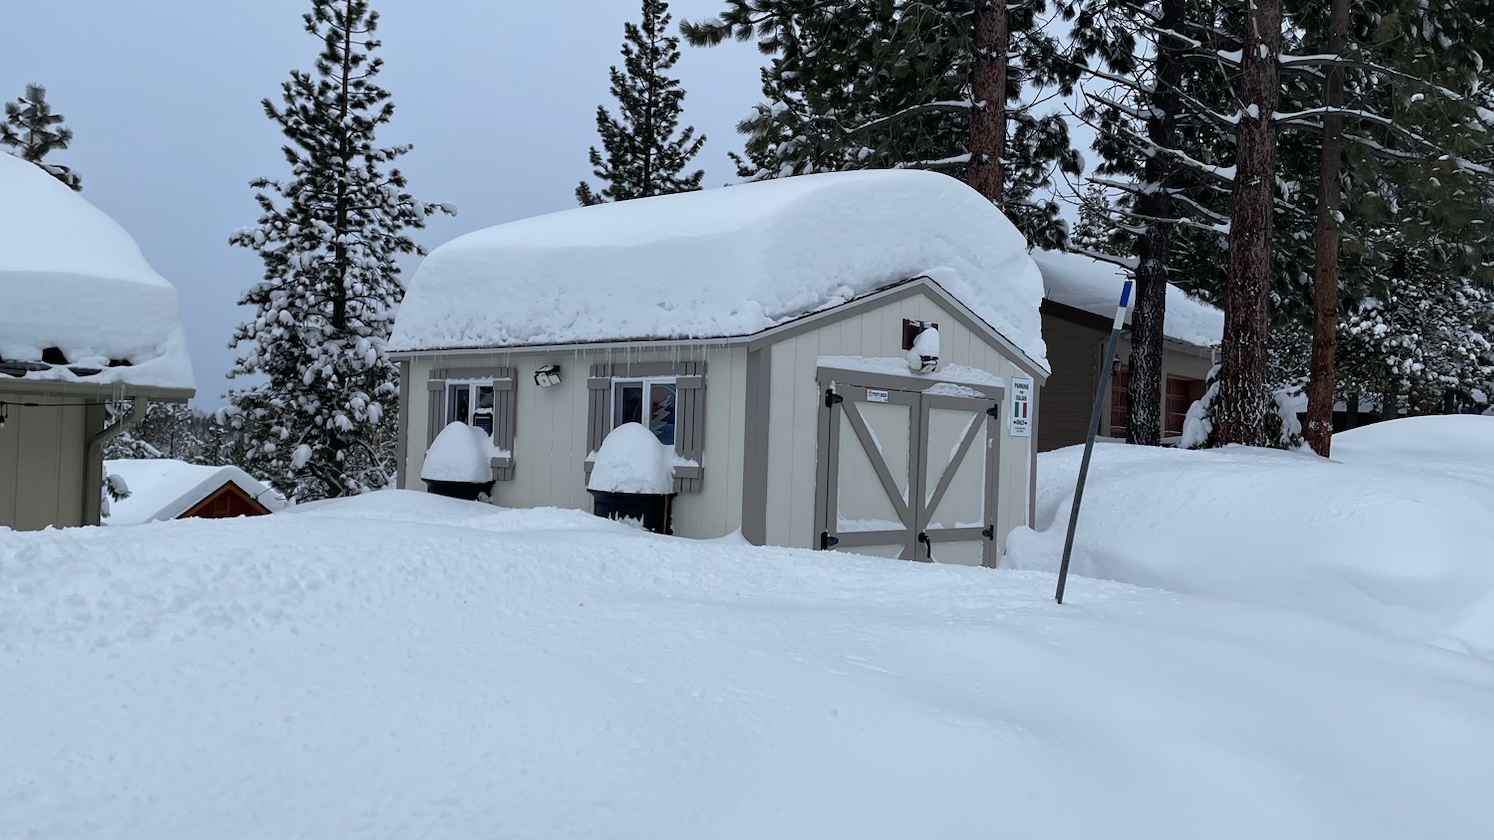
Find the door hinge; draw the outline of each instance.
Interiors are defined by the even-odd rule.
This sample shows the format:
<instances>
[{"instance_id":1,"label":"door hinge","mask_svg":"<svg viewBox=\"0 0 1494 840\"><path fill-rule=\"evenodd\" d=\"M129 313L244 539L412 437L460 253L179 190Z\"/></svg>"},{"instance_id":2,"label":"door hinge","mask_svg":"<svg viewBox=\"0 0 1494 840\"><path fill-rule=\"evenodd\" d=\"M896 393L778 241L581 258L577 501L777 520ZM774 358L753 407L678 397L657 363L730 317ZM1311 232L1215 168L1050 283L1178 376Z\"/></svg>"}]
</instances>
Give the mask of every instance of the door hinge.
<instances>
[{"instance_id":1,"label":"door hinge","mask_svg":"<svg viewBox=\"0 0 1494 840\"><path fill-rule=\"evenodd\" d=\"M837 545L840 541L835 537L830 535L828 531L824 531L821 535L820 542L820 550L828 550Z\"/></svg>"},{"instance_id":2,"label":"door hinge","mask_svg":"<svg viewBox=\"0 0 1494 840\"><path fill-rule=\"evenodd\" d=\"M995 418L999 416L999 411L1000 407L998 403L987 409L985 412L988 416Z\"/></svg>"},{"instance_id":3,"label":"door hinge","mask_svg":"<svg viewBox=\"0 0 1494 840\"><path fill-rule=\"evenodd\" d=\"M841 403L845 400L843 397L832 390L827 390L825 393L825 406L828 408Z\"/></svg>"},{"instance_id":4,"label":"door hinge","mask_svg":"<svg viewBox=\"0 0 1494 840\"><path fill-rule=\"evenodd\" d=\"M988 540L994 540L994 526L989 525L981 531L981 535Z\"/></svg>"}]
</instances>

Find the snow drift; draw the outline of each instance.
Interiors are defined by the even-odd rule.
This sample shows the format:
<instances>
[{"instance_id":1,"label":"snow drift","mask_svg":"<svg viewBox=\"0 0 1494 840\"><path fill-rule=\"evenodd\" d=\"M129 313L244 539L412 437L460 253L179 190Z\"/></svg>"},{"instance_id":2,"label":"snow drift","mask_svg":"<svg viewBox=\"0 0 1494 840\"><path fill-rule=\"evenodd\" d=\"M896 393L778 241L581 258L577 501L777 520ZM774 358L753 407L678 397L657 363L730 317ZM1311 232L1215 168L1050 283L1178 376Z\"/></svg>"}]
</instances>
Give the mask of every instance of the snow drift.
<instances>
[{"instance_id":1,"label":"snow drift","mask_svg":"<svg viewBox=\"0 0 1494 840\"><path fill-rule=\"evenodd\" d=\"M496 347L642 339L704 339L747 335L926 274L1040 365L1046 366L1038 312L1043 286L1021 235L995 207L963 183L943 175L917 171L862 171L811 175L578 208L476 231L437 248L420 264L398 315L390 343L393 350Z\"/></svg>"},{"instance_id":2,"label":"snow drift","mask_svg":"<svg viewBox=\"0 0 1494 840\"><path fill-rule=\"evenodd\" d=\"M68 363L28 372L24 378L191 389L193 380L175 289L150 268L133 239L110 217L38 167L8 154L0 154L0 325L0 360L40 363L46 348L59 347Z\"/></svg>"},{"instance_id":3,"label":"snow drift","mask_svg":"<svg viewBox=\"0 0 1494 840\"><path fill-rule=\"evenodd\" d=\"M1396 644L1312 617L1078 579L1064 608L1051 603L1052 575L941 566L658 537L575 511L513 511L393 490L255 519L169 522L148 528L84 529L0 536L0 718L0 783L0 836L72 840L95 837L764 838L1158 838L1364 840L1485 837L1487 781L1494 776L1494 674L1486 663L1424 647Z\"/></svg>"},{"instance_id":4,"label":"snow drift","mask_svg":"<svg viewBox=\"0 0 1494 840\"><path fill-rule=\"evenodd\" d=\"M1076 574L1219 598L1253 602L1316 614L1392 637L1431 644L1494 659L1494 487L1454 473L1383 464L1337 463L1306 454L1232 447L1195 451L1103 444L1096 447L1079 522L1071 570ZM1057 570L1082 446L1040 455L1036 532L1022 528L1011 534L1006 564L1016 568ZM1494 459L1482 463L1484 481L1494 481ZM1380 434L1399 439L1392 420ZM1494 434L1494 419L1467 418L1483 422Z\"/></svg>"}]
</instances>

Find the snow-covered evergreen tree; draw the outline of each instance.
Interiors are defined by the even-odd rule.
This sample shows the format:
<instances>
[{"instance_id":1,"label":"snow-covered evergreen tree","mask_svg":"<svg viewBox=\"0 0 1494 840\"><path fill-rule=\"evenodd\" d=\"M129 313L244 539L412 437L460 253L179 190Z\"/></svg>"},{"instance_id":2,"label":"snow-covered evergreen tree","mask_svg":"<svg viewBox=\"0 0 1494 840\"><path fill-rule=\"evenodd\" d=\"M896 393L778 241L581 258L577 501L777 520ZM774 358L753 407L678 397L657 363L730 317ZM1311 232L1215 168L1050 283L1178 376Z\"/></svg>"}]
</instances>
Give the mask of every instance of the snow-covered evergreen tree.
<instances>
[{"instance_id":1,"label":"snow-covered evergreen tree","mask_svg":"<svg viewBox=\"0 0 1494 840\"><path fill-rule=\"evenodd\" d=\"M603 106L597 108L597 129L602 141L602 150L592 146L588 154L595 176L603 185L599 192L584 180L576 189L577 200L585 205L700 189L704 170L684 171L706 141L704 135L697 136L693 126L678 129L686 93L668 73L680 59L679 38L668 33L671 17L665 0L643 0L640 21L624 24L623 68L610 68L610 90L618 105L616 117Z\"/></svg>"},{"instance_id":2,"label":"snow-covered evergreen tree","mask_svg":"<svg viewBox=\"0 0 1494 840\"><path fill-rule=\"evenodd\" d=\"M1071 249L1081 253L1121 255L1122 245L1116 241L1118 232L1110 200L1105 188L1097 184L1089 184L1079 198L1077 222L1069 236Z\"/></svg>"},{"instance_id":3,"label":"snow-covered evergreen tree","mask_svg":"<svg viewBox=\"0 0 1494 840\"><path fill-rule=\"evenodd\" d=\"M391 121L395 109L388 92L373 82L383 63L375 54L378 17L366 0L313 0L303 26L323 45L312 73L296 70L282 86L281 106L266 98L263 110L288 138L283 150L291 171L287 180L261 178L251 182L262 213L256 225L234 233L230 243L255 250L264 262L264 277L244 294L239 304L254 307L255 317L237 329L232 342L241 352L231 376L264 375L265 383L230 394L231 404L219 417L242 432L246 466L292 498L304 500L355 493L385 485L390 470L377 444L397 394L395 369L386 356L386 343L402 290L396 256L424 252L407 234L436 212L455 212L448 206L419 202L406 192L407 180L391 163L411 149L408 145L380 146L375 141L376 128Z\"/></svg>"},{"instance_id":4,"label":"snow-covered evergreen tree","mask_svg":"<svg viewBox=\"0 0 1494 840\"><path fill-rule=\"evenodd\" d=\"M4 122L0 124L0 146L7 146L13 155L38 165L75 191L81 191L81 177L67 166L45 162L46 156L55 150L66 150L74 136L72 130L64 125L64 116L53 113L46 99L46 89L38 84L27 84L22 97L4 104Z\"/></svg>"},{"instance_id":5,"label":"snow-covered evergreen tree","mask_svg":"<svg viewBox=\"0 0 1494 840\"><path fill-rule=\"evenodd\" d=\"M211 421L209 416L198 412L183 404L150 402L141 421L110 441L105 447L105 457L111 459L168 458L200 464L214 464L208 441L211 434ZM114 416L128 413L130 406L128 400L108 404L109 413Z\"/></svg>"},{"instance_id":6,"label":"snow-covered evergreen tree","mask_svg":"<svg viewBox=\"0 0 1494 840\"><path fill-rule=\"evenodd\" d=\"M761 52L772 57L763 72L763 101L738 127L745 136L745 154L736 157L740 177L758 179L859 168L920 168L940 171L965 179L994 200L1037 247L1061 246L1067 234L1053 197L1053 178L1060 172L1077 175L1081 167L1062 116L1047 109L1030 107L1032 92L1047 87L1063 88L1076 74L1072 64L1061 58L1046 1L994 5L988 0L888 0L877 4L854 0L730 0L717 18L683 24L682 32L691 44L709 46L729 38L756 39ZM988 95L987 86L1004 87L1005 97ZM972 159L988 165L971 167Z\"/></svg>"}]
</instances>

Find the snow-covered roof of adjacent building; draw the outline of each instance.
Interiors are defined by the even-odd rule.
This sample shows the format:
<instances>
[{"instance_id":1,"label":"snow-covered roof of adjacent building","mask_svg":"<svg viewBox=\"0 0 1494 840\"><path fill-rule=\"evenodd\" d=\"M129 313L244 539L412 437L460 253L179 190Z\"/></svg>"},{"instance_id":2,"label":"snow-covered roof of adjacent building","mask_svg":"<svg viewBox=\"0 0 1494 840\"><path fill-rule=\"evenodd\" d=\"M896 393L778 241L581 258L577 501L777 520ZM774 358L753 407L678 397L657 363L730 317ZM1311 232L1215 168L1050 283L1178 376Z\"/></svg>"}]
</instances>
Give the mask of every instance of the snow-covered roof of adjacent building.
<instances>
[{"instance_id":1,"label":"snow-covered roof of adjacent building","mask_svg":"<svg viewBox=\"0 0 1494 840\"><path fill-rule=\"evenodd\" d=\"M863 171L810 175L573 209L476 231L437 248L420 264L399 312L389 346L396 351L555 345L610 341L714 339L749 335L868 295L912 278L927 276L1045 371L1047 366L1040 324L1041 281L1023 238L1002 213L968 186L945 175L919 171Z\"/></svg>"},{"instance_id":2,"label":"snow-covered roof of adjacent building","mask_svg":"<svg viewBox=\"0 0 1494 840\"><path fill-rule=\"evenodd\" d=\"M112 459L105 461L105 473L123 479L129 496L110 502L105 524L136 524L174 519L189 510L226 484L231 483L272 512L285 508L287 502L283 496L237 467L196 465L173 459Z\"/></svg>"},{"instance_id":3,"label":"snow-covered roof of adjacent building","mask_svg":"<svg viewBox=\"0 0 1494 840\"><path fill-rule=\"evenodd\" d=\"M1114 317L1125 275L1124 269L1086 256L1060 252L1038 250L1032 254L1041 272L1047 300L1110 319ZM1224 318L1222 310L1192 297L1176 286L1170 284L1167 290L1164 335L1170 339L1201 347L1211 347L1219 344L1222 338Z\"/></svg>"},{"instance_id":4,"label":"snow-covered roof of adjacent building","mask_svg":"<svg viewBox=\"0 0 1494 840\"><path fill-rule=\"evenodd\" d=\"M7 154L0 154L0 385L9 378L152 387L191 391L193 378L174 287L150 268L133 239L110 217L37 166Z\"/></svg>"}]
</instances>

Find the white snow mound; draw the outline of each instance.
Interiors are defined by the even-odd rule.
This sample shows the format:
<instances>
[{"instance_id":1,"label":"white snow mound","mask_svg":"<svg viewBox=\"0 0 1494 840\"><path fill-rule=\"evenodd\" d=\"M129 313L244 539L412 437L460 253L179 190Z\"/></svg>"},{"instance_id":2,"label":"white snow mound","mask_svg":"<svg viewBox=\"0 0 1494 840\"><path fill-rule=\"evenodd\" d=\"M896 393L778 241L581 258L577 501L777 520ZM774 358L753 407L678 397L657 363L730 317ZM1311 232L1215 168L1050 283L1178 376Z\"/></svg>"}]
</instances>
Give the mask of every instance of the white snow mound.
<instances>
[{"instance_id":1,"label":"white snow mound","mask_svg":"<svg viewBox=\"0 0 1494 840\"><path fill-rule=\"evenodd\" d=\"M389 346L395 350L496 347L622 340L701 339L748 335L918 276L933 275L942 287L1046 370L1038 311L1042 283L1023 238L1000 211L965 184L941 174L917 171L863 171L811 175L573 209L476 231L437 248L420 264L399 312Z\"/></svg>"},{"instance_id":2,"label":"white snow mound","mask_svg":"<svg viewBox=\"0 0 1494 840\"><path fill-rule=\"evenodd\" d=\"M421 472L421 480L485 484L493 481L492 458L507 457L508 453L493 445L489 434L481 428L458 421L452 421L440 432L427 451Z\"/></svg>"},{"instance_id":3,"label":"white snow mound","mask_svg":"<svg viewBox=\"0 0 1494 840\"><path fill-rule=\"evenodd\" d=\"M1119 295L1127 273L1119 267L1086 256L1038 249L1032 255L1040 270L1048 300L1110 319L1114 317L1119 300ZM1222 310L1191 296L1170 283L1166 295L1164 334L1167 338L1201 347L1210 347L1221 343L1224 319Z\"/></svg>"},{"instance_id":4,"label":"white snow mound","mask_svg":"<svg viewBox=\"0 0 1494 840\"><path fill-rule=\"evenodd\" d=\"M693 462L680 457L673 448L660 442L652 432L640 423L630 422L618 426L608 434L594 460L592 471L588 483L588 489L620 493L651 494L666 494L673 491L673 471L676 466L694 466Z\"/></svg>"},{"instance_id":5,"label":"white snow mound","mask_svg":"<svg viewBox=\"0 0 1494 840\"><path fill-rule=\"evenodd\" d=\"M45 348L59 347L70 366L100 371L80 374L62 365L26 373L24 378L191 389L193 380L175 289L149 267L135 242L113 219L38 167L8 154L0 154L0 317L0 360L40 363ZM128 365L109 366L111 360L128 361Z\"/></svg>"},{"instance_id":6,"label":"white snow mound","mask_svg":"<svg viewBox=\"0 0 1494 840\"><path fill-rule=\"evenodd\" d=\"M110 503L110 511L103 524L122 525L175 519L225 484L231 483L273 512L286 507L284 497L237 467L229 465L217 466L191 464L180 460L163 459L113 459L105 461L105 471L111 483L117 479L123 482L129 491L128 497Z\"/></svg>"},{"instance_id":7,"label":"white snow mound","mask_svg":"<svg viewBox=\"0 0 1494 840\"><path fill-rule=\"evenodd\" d=\"M1106 444L1096 446L1077 528L1071 570L1080 575L1307 612L1384 635L1494 659L1494 459L1466 470L1409 469L1399 464L1340 463L1308 454L1236 447L1195 451ZM1023 528L1012 533L1006 563L1015 568L1057 570L1083 447L1071 447L1039 456L1036 532Z\"/></svg>"}]
</instances>

